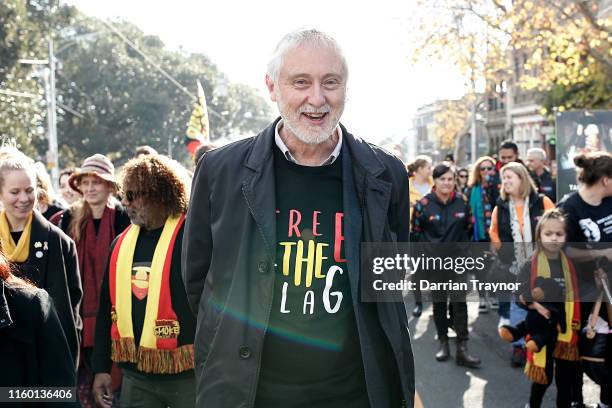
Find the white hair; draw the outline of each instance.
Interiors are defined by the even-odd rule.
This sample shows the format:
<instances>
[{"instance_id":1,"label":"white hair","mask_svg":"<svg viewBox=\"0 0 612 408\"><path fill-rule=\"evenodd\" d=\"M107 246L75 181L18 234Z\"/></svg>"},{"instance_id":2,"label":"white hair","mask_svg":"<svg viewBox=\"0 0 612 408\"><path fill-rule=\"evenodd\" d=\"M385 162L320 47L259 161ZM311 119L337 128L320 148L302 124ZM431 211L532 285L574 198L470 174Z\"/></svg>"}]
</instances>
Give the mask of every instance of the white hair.
<instances>
[{"instance_id":1,"label":"white hair","mask_svg":"<svg viewBox=\"0 0 612 408\"><path fill-rule=\"evenodd\" d=\"M319 30L312 28L302 28L285 35L277 45L267 65L267 74L274 83L277 83L280 71L285 54L290 50L300 45L305 44L317 47L328 47L333 49L340 58L346 75L348 77L348 66L344 55L339 45L335 39L329 35Z\"/></svg>"},{"instance_id":2,"label":"white hair","mask_svg":"<svg viewBox=\"0 0 612 408\"><path fill-rule=\"evenodd\" d=\"M528 156L532 154L536 155L541 160L545 160L547 159L547 155L544 149L536 147L532 148L530 148L527 152L527 156Z\"/></svg>"}]
</instances>

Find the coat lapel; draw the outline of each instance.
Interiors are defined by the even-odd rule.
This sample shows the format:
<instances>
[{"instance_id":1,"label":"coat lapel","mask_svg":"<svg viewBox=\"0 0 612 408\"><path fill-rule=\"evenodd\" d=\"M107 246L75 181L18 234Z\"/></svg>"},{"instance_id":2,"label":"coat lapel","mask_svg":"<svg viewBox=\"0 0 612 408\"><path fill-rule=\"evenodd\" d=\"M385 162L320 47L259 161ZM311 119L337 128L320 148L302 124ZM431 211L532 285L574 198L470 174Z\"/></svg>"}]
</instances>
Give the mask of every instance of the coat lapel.
<instances>
[{"instance_id":1,"label":"coat lapel","mask_svg":"<svg viewBox=\"0 0 612 408\"><path fill-rule=\"evenodd\" d=\"M360 206L363 210L363 242L381 242L387 221L392 185L380 177L385 170L384 165L376 156L372 148L364 141L352 135L342 126L343 133L346 137L343 140L349 148L349 152L351 156L355 186L360 202Z\"/></svg>"},{"instance_id":2,"label":"coat lapel","mask_svg":"<svg viewBox=\"0 0 612 408\"><path fill-rule=\"evenodd\" d=\"M359 275L361 247L361 242L378 242L382 240L385 226L387 222L388 209L391 192L391 184L379 178L384 170L384 166L376 157L371 147L364 141L353 136L342 126L343 136L342 161L343 167L343 192L345 249L348 263L349 276L353 302L358 302L360 298L358 291L360 279Z\"/></svg>"},{"instance_id":3,"label":"coat lapel","mask_svg":"<svg viewBox=\"0 0 612 408\"><path fill-rule=\"evenodd\" d=\"M343 186L343 197L345 252L347 260L347 266L353 304L359 299L358 294L359 283L360 247L362 232L362 207L360 203L360 195L355 187L360 183L356 179L353 169L352 160L347 148L342 148ZM360 172L361 179L363 180L363 174Z\"/></svg>"},{"instance_id":4,"label":"coat lapel","mask_svg":"<svg viewBox=\"0 0 612 408\"><path fill-rule=\"evenodd\" d=\"M47 259L49 255L49 229L47 222L41 214L34 210L32 221L29 254L29 256L27 263L27 269L31 279L35 281L39 287L46 287L46 279Z\"/></svg>"},{"instance_id":5,"label":"coat lapel","mask_svg":"<svg viewBox=\"0 0 612 408\"><path fill-rule=\"evenodd\" d=\"M245 166L253 172L243 180L242 187L243 196L250 211L261 233L272 264L274 264L276 243L275 188L273 150L273 143L276 125L280 117L255 138L252 149L245 162Z\"/></svg>"}]
</instances>

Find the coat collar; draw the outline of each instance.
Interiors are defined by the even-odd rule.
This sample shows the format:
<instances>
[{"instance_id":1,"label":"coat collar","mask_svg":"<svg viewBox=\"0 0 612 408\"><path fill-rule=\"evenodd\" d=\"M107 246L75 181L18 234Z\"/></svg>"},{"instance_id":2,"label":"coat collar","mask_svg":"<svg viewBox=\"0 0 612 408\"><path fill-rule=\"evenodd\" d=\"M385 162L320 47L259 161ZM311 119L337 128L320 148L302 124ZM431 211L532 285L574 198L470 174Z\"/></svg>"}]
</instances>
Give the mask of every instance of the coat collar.
<instances>
[{"instance_id":1,"label":"coat collar","mask_svg":"<svg viewBox=\"0 0 612 408\"><path fill-rule=\"evenodd\" d=\"M271 157L273 153L273 148L276 124L282 119L279 116L276 120L255 137L252 148L245 161L245 166L256 172L260 172L266 163L271 161Z\"/></svg>"},{"instance_id":2,"label":"coat collar","mask_svg":"<svg viewBox=\"0 0 612 408\"><path fill-rule=\"evenodd\" d=\"M376 242L382 240L391 194L391 183L379 177L385 172L385 167L373 148L362 139L354 136L340 123L343 134L343 147L341 153L343 157L343 173L345 218L352 221L348 233L358 242L364 240ZM244 165L254 172L243 180L242 191L248 207L262 234L271 262L275 260L276 234L276 220L274 211L276 207L273 156L275 129L280 117L253 139L252 147L245 160ZM355 200L347 201L347 196L354 194ZM359 225L364 221L364 229Z\"/></svg>"},{"instance_id":3,"label":"coat collar","mask_svg":"<svg viewBox=\"0 0 612 408\"><path fill-rule=\"evenodd\" d=\"M343 136L343 142L347 145L354 162L358 163L366 171L374 176L378 176L384 172L385 168L381 161L375 154L372 148L369 144L362 139L353 135L340 123ZM245 166L257 172L261 171L266 162L270 162L273 151L275 133L276 125L282 118L278 117L265 129L255 137L252 148L245 161Z\"/></svg>"},{"instance_id":4,"label":"coat collar","mask_svg":"<svg viewBox=\"0 0 612 408\"><path fill-rule=\"evenodd\" d=\"M50 240L49 236L51 228L49 222L38 211L34 211L32 222L29 254L29 258L27 262L27 269L32 275L28 277L33 280L38 287L45 287L46 277L47 260L49 256L49 250Z\"/></svg>"}]
</instances>

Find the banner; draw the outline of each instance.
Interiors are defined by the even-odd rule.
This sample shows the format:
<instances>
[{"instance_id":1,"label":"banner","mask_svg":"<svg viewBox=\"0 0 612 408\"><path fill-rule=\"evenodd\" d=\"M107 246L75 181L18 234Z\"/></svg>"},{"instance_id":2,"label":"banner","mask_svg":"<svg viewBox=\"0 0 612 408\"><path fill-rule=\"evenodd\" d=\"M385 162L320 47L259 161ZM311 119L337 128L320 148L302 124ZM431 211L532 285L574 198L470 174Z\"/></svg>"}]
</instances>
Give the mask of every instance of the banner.
<instances>
[{"instance_id":1,"label":"banner","mask_svg":"<svg viewBox=\"0 0 612 408\"><path fill-rule=\"evenodd\" d=\"M573 160L576 155L592 151L612 151L612 111L596 110L581 110L577 111L557 112L556 117L557 151L557 164L558 168L557 185L557 194L560 199L566 195L578 189L576 177L576 170Z\"/></svg>"},{"instance_id":2,"label":"banner","mask_svg":"<svg viewBox=\"0 0 612 408\"><path fill-rule=\"evenodd\" d=\"M210 140L209 129L209 122L205 94L202 86L198 79L197 84L197 99L188 126L185 138L185 144L189 152L193 155L198 146Z\"/></svg>"}]
</instances>

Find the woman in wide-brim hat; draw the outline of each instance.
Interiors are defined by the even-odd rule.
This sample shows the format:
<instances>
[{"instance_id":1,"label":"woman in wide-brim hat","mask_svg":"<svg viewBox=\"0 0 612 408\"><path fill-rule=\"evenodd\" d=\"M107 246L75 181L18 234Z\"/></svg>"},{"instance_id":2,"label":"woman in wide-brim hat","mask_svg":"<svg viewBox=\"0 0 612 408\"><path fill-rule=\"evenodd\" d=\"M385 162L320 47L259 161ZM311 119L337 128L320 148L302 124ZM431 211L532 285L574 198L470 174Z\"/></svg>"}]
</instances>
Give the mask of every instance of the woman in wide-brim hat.
<instances>
[{"instance_id":1,"label":"woman in wide-brim hat","mask_svg":"<svg viewBox=\"0 0 612 408\"><path fill-rule=\"evenodd\" d=\"M94 341L96 319L99 300L101 283L111 243L130 223L129 217L120 203L114 196L117 190L113 163L103 154L96 154L85 159L79 171L73 172L68 181L70 187L82 195L82 199L75 203L56 220L58 225L76 242L83 285L83 299L81 311L83 322L82 349L78 375L79 395L83 407L95 406L91 390L93 375L91 368L91 358Z\"/></svg>"},{"instance_id":2,"label":"woman in wide-brim hat","mask_svg":"<svg viewBox=\"0 0 612 408\"><path fill-rule=\"evenodd\" d=\"M0 243L5 256L14 264L16 276L27 280L35 286L46 290L52 299L71 353L71 364L76 369L79 348L78 332L81 328L81 321L79 315L79 308L82 292L75 242L44 218L40 212L34 209L37 193L36 175L33 161L13 146L5 146L0 147L0 199L4 208L0 214Z\"/></svg>"}]
</instances>

